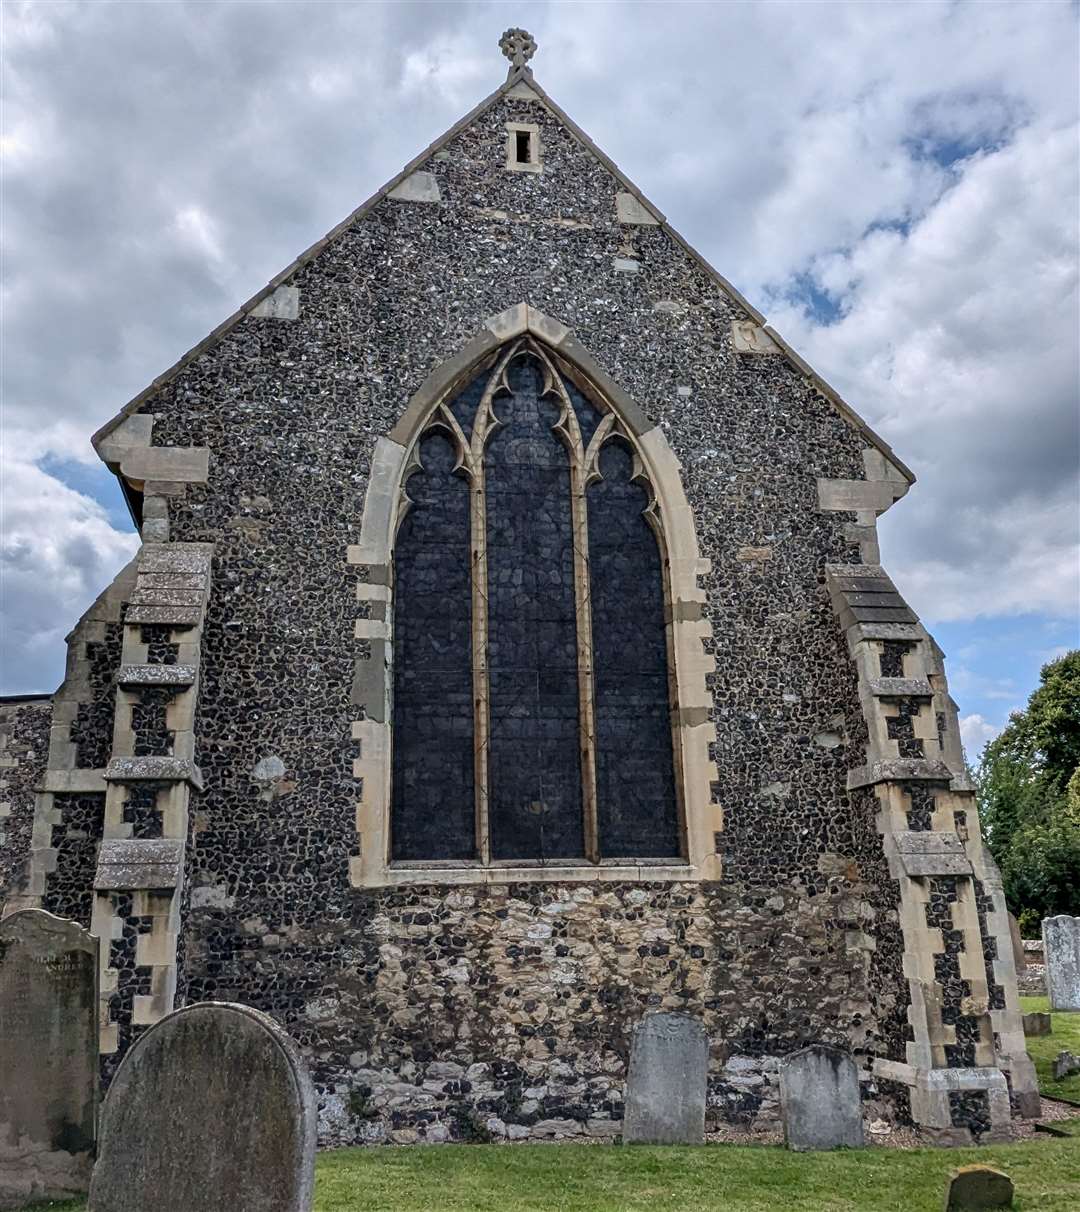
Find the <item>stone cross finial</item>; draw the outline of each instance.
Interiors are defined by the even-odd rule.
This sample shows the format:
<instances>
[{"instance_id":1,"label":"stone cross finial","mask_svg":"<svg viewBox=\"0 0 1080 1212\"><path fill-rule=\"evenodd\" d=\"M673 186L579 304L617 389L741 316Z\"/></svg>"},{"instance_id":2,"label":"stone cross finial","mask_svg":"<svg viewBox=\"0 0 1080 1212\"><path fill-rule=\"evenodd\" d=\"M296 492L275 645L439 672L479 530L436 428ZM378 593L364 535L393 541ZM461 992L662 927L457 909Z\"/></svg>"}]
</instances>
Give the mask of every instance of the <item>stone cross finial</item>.
<instances>
[{"instance_id":1,"label":"stone cross finial","mask_svg":"<svg viewBox=\"0 0 1080 1212\"><path fill-rule=\"evenodd\" d=\"M534 54L537 48L536 42L528 32L519 28L512 28L505 31L500 39L499 44L502 53L511 63L512 69L522 68Z\"/></svg>"}]
</instances>

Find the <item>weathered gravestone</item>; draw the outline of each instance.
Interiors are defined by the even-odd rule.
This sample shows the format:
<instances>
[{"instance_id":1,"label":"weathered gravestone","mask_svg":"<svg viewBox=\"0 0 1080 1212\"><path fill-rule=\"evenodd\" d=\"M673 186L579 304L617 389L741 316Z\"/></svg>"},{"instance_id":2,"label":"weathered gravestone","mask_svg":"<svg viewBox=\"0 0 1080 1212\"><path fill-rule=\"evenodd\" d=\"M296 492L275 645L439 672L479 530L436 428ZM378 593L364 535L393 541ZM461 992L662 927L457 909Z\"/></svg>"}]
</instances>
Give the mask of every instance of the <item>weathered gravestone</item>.
<instances>
[{"instance_id":1,"label":"weathered gravestone","mask_svg":"<svg viewBox=\"0 0 1080 1212\"><path fill-rule=\"evenodd\" d=\"M623 1138L626 1143L699 1144L703 1142L708 1060L708 1042L704 1028L698 1020L679 1013L664 1012L647 1015L635 1029L631 1050L624 1111Z\"/></svg>"},{"instance_id":2,"label":"weathered gravestone","mask_svg":"<svg viewBox=\"0 0 1080 1212\"><path fill-rule=\"evenodd\" d=\"M1055 1081L1061 1081L1075 1074L1080 1073L1080 1058L1065 1049L1057 1054L1052 1063L1051 1070L1052 1076Z\"/></svg>"},{"instance_id":3,"label":"weathered gravestone","mask_svg":"<svg viewBox=\"0 0 1080 1212\"><path fill-rule=\"evenodd\" d=\"M945 1199L945 1212L968 1212L972 1210L1006 1208L1011 1206L1014 1193L1013 1183L1007 1174L991 1167L982 1165L971 1165L952 1171Z\"/></svg>"},{"instance_id":4,"label":"weathered gravestone","mask_svg":"<svg viewBox=\"0 0 1080 1212\"><path fill-rule=\"evenodd\" d=\"M16 912L0 923L0 1209L18 1208L29 1202L84 1193L88 1189L93 1162L98 1085L97 940L77 924L36 909Z\"/></svg>"},{"instance_id":5,"label":"weathered gravestone","mask_svg":"<svg viewBox=\"0 0 1080 1212\"><path fill-rule=\"evenodd\" d=\"M841 1146L860 1147L864 1144L858 1069L852 1057L840 1049L824 1045L812 1045L788 1055L781 1064L780 1075L781 1108L786 1142L789 1149L798 1151L833 1149Z\"/></svg>"},{"instance_id":6,"label":"weathered gravestone","mask_svg":"<svg viewBox=\"0 0 1080 1212\"><path fill-rule=\"evenodd\" d=\"M316 1103L308 1072L292 1040L271 1018L248 1007L225 1003L200 1003L172 1013L151 1028L135 1043L117 1071L103 1108L97 1163L90 1192L90 1212L307 1212L311 1208L316 1140Z\"/></svg>"},{"instance_id":7,"label":"weathered gravestone","mask_svg":"<svg viewBox=\"0 0 1080 1212\"><path fill-rule=\"evenodd\" d=\"M1052 1032L1052 1023L1051 1014L1044 1012L1033 1012L1022 1015L1023 1030L1026 1037L1049 1036Z\"/></svg>"},{"instance_id":8,"label":"weathered gravestone","mask_svg":"<svg viewBox=\"0 0 1080 1212\"><path fill-rule=\"evenodd\" d=\"M1080 1010L1080 918L1060 915L1042 920L1042 931L1047 990L1051 1010L1072 1011Z\"/></svg>"}]
</instances>

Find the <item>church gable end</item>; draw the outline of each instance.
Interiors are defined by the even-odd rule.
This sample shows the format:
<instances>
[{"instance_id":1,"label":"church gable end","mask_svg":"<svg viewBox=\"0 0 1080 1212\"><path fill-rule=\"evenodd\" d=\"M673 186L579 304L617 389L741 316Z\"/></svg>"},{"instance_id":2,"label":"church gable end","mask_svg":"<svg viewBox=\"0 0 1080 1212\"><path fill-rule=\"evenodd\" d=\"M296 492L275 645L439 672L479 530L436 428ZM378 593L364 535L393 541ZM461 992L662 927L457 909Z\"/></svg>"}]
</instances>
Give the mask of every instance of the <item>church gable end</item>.
<instances>
[{"instance_id":1,"label":"church gable end","mask_svg":"<svg viewBox=\"0 0 1080 1212\"><path fill-rule=\"evenodd\" d=\"M83 894L63 888L110 941L101 980L107 1075L132 1040L173 1005L203 999L242 1001L274 1015L305 1049L319 1087L322 1140L445 1140L479 1116L501 1136L619 1132L630 1030L648 1009L682 1010L702 1020L711 1042L710 1106L716 1118L767 1125L778 1115L777 1059L812 1041L853 1050L871 1109L960 1135L1002 1124L1001 1086L1031 1091L998 890L960 763L956 721L933 644L879 569L875 519L910 487L911 473L545 95L527 66L532 39L508 30L508 82L126 408L94 441L125 487L145 539L137 565L113 588L92 671L85 627L53 712L53 750L38 799L25 905L62 895L57 873L86 869ZM98 812L96 867L65 840L81 796Z\"/></svg>"}]
</instances>

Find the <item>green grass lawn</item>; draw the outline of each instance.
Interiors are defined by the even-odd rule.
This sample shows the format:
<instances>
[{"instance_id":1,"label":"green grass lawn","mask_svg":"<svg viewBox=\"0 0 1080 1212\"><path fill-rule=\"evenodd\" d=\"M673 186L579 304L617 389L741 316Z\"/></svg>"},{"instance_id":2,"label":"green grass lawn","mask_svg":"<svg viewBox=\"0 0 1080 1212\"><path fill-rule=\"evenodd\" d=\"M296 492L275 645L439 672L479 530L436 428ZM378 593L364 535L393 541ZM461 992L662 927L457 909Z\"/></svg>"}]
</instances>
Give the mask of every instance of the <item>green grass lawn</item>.
<instances>
[{"instance_id":1,"label":"green grass lawn","mask_svg":"<svg viewBox=\"0 0 1080 1212\"><path fill-rule=\"evenodd\" d=\"M901 1150L881 1148L796 1155L777 1147L716 1146L668 1148L568 1145L461 1145L348 1149L319 1155L315 1212L646 1212L774 1212L799 1207L821 1212L940 1212L949 1170L975 1161L998 1166L1012 1175L1018 1193L1014 1207L1025 1212L1075 1212L1080 1206L1080 1139L1045 1139L1021 1144L949 1150ZM52 1205L76 1212L85 1204Z\"/></svg>"},{"instance_id":2,"label":"green grass lawn","mask_svg":"<svg viewBox=\"0 0 1080 1212\"><path fill-rule=\"evenodd\" d=\"M768 1212L796 1207L826 1212L939 1212L949 1172L955 1167L976 1162L999 1166L1014 1178L1019 1212L1076 1212L1080 1207L1080 1117L1060 1126L1072 1132L1072 1139L1039 1138L1025 1143L949 1150L873 1148L812 1154L791 1154L781 1148L720 1145L695 1148L653 1148L598 1145L460 1145L350 1149L321 1153L318 1158L315 1212ZM1050 1061L1063 1049L1080 1053L1080 1014L1053 1014L1053 1035L1028 1039L1043 1093L1080 1101L1080 1075L1055 1084L1050 1078ZM86 1212L84 1202L42 1205L58 1212ZM1046 998L1022 998L1025 1012L1047 1009Z\"/></svg>"},{"instance_id":3,"label":"green grass lawn","mask_svg":"<svg viewBox=\"0 0 1080 1212\"><path fill-rule=\"evenodd\" d=\"M1052 1013L1052 1035L1039 1037L1028 1037L1027 1044L1029 1053L1036 1067L1041 1093L1052 1097L1068 1099L1080 1103L1080 1075L1074 1075L1058 1082L1053 1081L1051 1074L1051 1063L1058 1053L1064 1049L1080 1056L1080 1012L1056 1012ZM1020 997L1024 1013L1049 1010L1047 997Z\"/></svg>"}]
</instances>

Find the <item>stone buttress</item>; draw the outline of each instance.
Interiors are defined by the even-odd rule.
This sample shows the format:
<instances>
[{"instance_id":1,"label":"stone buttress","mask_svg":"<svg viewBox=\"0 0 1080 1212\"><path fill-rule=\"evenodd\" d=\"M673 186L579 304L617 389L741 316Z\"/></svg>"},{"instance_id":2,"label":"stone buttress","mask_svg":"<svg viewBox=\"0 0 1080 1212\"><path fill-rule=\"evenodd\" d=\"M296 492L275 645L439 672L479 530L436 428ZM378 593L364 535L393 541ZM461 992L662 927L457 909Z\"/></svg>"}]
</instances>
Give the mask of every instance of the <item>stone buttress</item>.
<instances>
[{"instance_id":1,"label":"stone buttress","mask_svg":"<svg viewBox=\"0 0 1080 1212\"><path fill-rule=\"evenodd\" d=\"M849 771L848 786L863 812L873 814L899 895L899 910L904 942L903 966L910 993L905 1056L874 1059L873 1072L881 1081L908 1087L913 1121L951 1141L1003 1131L1011 1120L1010 1100L1022 1116L1038 1115L1039 1099L1033 1066L1026 1053L1007 913L1000 875L981 835L973 786L966 772L955 705L948 693L942 653L877 563L827 566L828 589L858 671L860 696L869 733L865 764Z\"/></svg>"}]
</instances>

